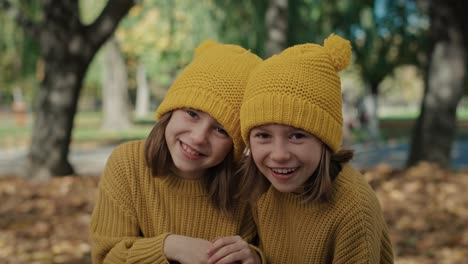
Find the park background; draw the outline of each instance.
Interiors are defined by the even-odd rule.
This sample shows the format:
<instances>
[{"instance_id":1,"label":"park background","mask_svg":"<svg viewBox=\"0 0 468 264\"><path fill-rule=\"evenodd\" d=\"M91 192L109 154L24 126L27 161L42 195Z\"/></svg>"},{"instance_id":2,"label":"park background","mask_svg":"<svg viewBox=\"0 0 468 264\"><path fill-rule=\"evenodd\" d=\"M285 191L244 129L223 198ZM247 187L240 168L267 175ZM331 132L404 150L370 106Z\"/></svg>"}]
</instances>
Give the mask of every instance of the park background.
<instances>
[{"instance_id":1,"label":"park background","mask_svg":"<svg viewBox=\"0 0 468 264\"><path fill-rule=\"evenodd\" d=\"M194 48L205 39L241 45L266 58L292 45L308 42L321 43L332 32L349 39L353 47L352 65L341 73L345 132L344 146L355 150L354 165L359 168L376 191L389 226L397 263L468 263L468 101L465 95L467 91L468 18L464 13L468 6L464 0L355 0L256 0L107 0L83 0L75 1L53 0L0 0L0 260L6 263L90 263L90 248L87 229L95 200L99 177L108 156L116 145L129 140L144 139L154 124L154 112L174 78L191 61Z\"/></svg>"}]
</instances>

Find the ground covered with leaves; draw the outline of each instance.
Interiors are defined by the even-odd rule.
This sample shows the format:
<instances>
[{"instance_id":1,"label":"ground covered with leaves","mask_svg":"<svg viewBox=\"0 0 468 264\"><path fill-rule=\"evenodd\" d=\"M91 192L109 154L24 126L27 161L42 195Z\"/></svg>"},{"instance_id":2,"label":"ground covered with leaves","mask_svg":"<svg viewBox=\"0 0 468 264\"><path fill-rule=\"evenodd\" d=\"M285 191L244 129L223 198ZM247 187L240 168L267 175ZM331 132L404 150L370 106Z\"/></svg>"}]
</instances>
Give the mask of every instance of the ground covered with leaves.
<instances>
[{"instance_id":1,"label":"ground covered with leaves","mask_svg":"<svg viewBox=\"0 0 468 264\"><path fill-rule=\"evenodd\" d=\"M398 171L386 165L379 165L363 174L376 191L383 207L385 216L388 223L396 257L395 263L405 264L414 263L426 263L449 264L468 263L468 172L447 172L429 164L421 164L406 171ZM90 247L88 237L88 226L97 191L99 177L68 177L56 178L46 182L37 182L15 177L0 177L0 260L4 263L90 263Z\"/></svg>"}]
</instances>

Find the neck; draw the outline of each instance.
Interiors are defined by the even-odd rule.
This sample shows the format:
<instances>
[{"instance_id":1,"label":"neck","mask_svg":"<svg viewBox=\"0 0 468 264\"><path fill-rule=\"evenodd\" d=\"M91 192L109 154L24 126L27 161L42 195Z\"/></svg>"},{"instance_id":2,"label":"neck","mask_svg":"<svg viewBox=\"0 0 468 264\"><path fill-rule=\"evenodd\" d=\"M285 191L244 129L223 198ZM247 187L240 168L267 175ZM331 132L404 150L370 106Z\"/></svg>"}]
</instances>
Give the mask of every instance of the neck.
<instances>
[{"instance_id":1,"label":"neck","mask_svg":"<svg viewBox=\"0 0 468 264\"><path fill-rule=\"evenodd\" d=\"M185 172L178 169L174 166L172 166L170 170L172 174L173 174L178 177L185 179L192 180L200 179L201 178L206 174L206 170L202 171L192 172Z\"/></svg>"}]
</instances>

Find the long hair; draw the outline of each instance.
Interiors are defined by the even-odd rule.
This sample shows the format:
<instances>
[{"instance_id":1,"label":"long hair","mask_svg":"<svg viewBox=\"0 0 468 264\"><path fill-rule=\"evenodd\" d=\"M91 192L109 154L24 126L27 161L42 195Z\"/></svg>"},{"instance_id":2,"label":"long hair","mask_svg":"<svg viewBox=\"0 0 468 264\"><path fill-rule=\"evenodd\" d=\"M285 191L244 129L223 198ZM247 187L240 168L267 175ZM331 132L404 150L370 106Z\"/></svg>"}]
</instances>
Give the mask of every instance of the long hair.
<instances>
[{"instance_id":1,"label":"long hair","mask_svg":"<svg viewBox=\"0 0 468 264\"><path fill-rule=\"evenodd\" d=\"M342 163L348 162L353 158L354 152L351 150L340 150L336 153L332 153L329 147L322 143L321 156L319 163L316 169L306 181L304 185L303 198L305 203L313 201L326 202L330 200L332 195L332 185L334 180L342 170ZM236 197L254 204L261 194L267 191L271 184L268 180L259 170L255 164L251 153L246 153L242 159L239 173L240 175L240 185Z\"/></svg>"},{"instance_id":2,"label":"long hair","mask_svg":"<svg viewBox=\"0 0 468 264\"><path fill-rule=\"evenodd\" d=\"M235 205L234 197L236 190L234 180L234 171L236 165L234 161L234 148L230 151L221 163L209 169L207 174L202 179L207 193L214 207L220 210L227 215L232 215ZM145 143L145 160L146 164L150 169L153 177L162 177L169 174L171 169L174 165L171 155L169 151L165 137L165 131L173 112L169 112L161 117L148 136Z\"/></svg>"}]
</instances>

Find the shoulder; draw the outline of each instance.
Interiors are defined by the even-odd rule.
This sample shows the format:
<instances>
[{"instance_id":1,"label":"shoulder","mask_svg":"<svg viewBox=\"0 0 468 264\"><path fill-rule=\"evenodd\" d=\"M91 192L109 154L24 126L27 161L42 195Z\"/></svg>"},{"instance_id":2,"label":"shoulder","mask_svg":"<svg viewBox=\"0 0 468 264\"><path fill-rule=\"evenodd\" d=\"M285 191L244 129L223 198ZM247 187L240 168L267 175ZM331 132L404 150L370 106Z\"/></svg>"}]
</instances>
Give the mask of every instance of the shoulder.
<instances>
[{"instance_id":1,"label":"shoulder","mask_svg":"<svg viewBox=\"0 0 468 264\"><path fill-rule=\"evenodd\" d=\"M344 229L348 229L351 223L357 228L360 226L373 226L373 228L382 229L385 225L382 208L374 190L370 186L361 173L348 164L343 167L343 170L337 178L337 194L333 203L334 210L340 214L341 222L347 227Z\"/></svg>"},{"instance_id":2,"label":"shoulder","mask_svg":"<svg viewBox=\"0 0 468 264\"><path fill-rule=\"evenodd\" d=\"M131 141L119 145L113 150L108 159L105 167L102 181L109 184L116 185L120 185L124 186L128 184L138 173L136 173L146 166L144 158L144 141Z\"/></svg>"},{"instance_id":3,"label":"shoulder","mask_svg":"<svg viewBox=\"0 0 468 264\"><path fill-rule=\"evenodd\" d=\"M335 180L334 184L335 194L333 199L336 207L343 211L350 212L370 214L373 215L382 213L381 206L375 192L365 179L363 175L349 164L345 164L342 171Z\"/></svg>"},{"instance_id":4,"label":"shoulder","mask_svg":"<svg viewBox=\"0 0 468 264\"><path fill-rule=\"evenodd\" d=\"M112 152L110 156L109 160L114 159L122 160L129 159L131 160L134 159L145 156L144 155L144 149L145 141L141 140L137 141L131 141L123 143L117 146Z\"/></svg>"},{"instance_id":5,"label":"shoulder","mask_svg":"<svg viewBox=\"0 0 468 264\"><path fill-rule=\"evenodd\" d=\"M130 169L131 167L145 165L144 154L144 149L145 141L130 141L121 144L116 147L112 152L109 157L106 164L106 169L110 167L118 167L121 169Z\"/></svg>"},{"instance_id":6,"label":"shoulder","mask_svg":"<svg viewBox=\"0 0 468 264\"><path fill-rule=\"evenodd\" d=\"M367 200L370 198L376 198L375 192L361 173L349 164L344 164L342 170L338 176L335 180L333 184L334 191L336 195L336 200L351 199L355 199L360 203L362 199Z\"/></svg>"}]
</instances>

